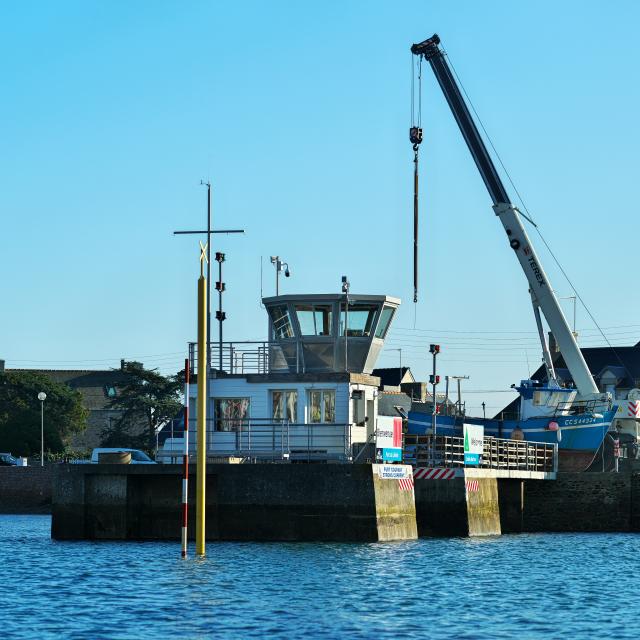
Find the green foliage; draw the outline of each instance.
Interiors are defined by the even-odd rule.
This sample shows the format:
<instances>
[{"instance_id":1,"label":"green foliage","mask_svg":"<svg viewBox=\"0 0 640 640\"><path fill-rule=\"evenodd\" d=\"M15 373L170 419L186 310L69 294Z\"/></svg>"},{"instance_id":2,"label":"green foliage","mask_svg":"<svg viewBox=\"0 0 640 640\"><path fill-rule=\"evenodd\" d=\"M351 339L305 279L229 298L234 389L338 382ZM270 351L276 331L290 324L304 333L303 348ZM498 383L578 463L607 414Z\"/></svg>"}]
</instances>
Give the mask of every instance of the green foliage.
<instances>
[{"instance_id":1,"label":"green foliage","mask_svg":"<svg viewBox=\"0 0 640 640\"><path fill-rule=\"evenodd\" d=\"M179 396L182 386L180 375L165 377L155 369L147 370L140 362L126 362L122 370L126 375L126 381L118 385L116 396L110 403L110 408L122 411L121 416L102 432L102 446L119 446L146 449L154 447L156 430L174 417L182 407Z\"/></svg>"},{"instance_id":2,"label":"green foliage","mask_svg":"<svg viewBox=\"0 0 640 640\"><path fill-rule=\"evenodd\" d=\"M44 403L44 450L55 453L64 451L72 435L85 430L88 413L83 406L81 393L64 384L55 382L42 373L30 371L10 371L0 373L0 451L6 451L21 456L31 456L35 453L39 454L41 445L41 403L37 397L39 392L45 392L47 397Z\"/></svg>"}]
</instances>

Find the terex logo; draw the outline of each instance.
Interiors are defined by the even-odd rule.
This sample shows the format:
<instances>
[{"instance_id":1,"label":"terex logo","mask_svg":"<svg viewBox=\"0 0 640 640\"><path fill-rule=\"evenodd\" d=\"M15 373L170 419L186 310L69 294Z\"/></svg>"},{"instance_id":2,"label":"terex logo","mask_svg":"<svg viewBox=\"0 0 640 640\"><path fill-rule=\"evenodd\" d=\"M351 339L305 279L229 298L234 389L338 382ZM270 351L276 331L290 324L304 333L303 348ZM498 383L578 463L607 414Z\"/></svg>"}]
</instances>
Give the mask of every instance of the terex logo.
<instances>
[{"instance_id":1,"label":"terex logo","mask_svg":"<svg viewBox=\"0 0 640 640\"><path fill-rule=\"evenodd\" d=\"M530 263L531 268L535 275L536 279L538 281L540 288L546 284L541 271L532 255L528 259L529 265Z\"/></svg>"},{"instance_id":2,"label":"terex logo","mask_svg":"<svg viewBox=\"0 0 640 640\"><path fill-rule=\"evenodd\" d=\"M531 253L531 249L528 245L523 249L523 253L527 256L529 256Z\"/></svg>"}]
</instances>

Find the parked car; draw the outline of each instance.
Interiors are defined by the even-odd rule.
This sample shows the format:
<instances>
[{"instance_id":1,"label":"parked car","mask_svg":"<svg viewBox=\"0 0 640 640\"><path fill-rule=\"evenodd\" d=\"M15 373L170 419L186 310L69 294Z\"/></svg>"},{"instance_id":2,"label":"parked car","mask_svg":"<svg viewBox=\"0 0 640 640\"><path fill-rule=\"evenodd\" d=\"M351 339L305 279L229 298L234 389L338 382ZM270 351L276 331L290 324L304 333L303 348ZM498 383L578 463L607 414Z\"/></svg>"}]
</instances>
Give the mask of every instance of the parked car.
<instances>
[{"instance_id":1,"label":"parked car","mask_svg":"<svg viewBox=\"0 0 640 640\"><path fill-rule=\"evenodd\" d=\"M115 453L122 452L131 454L131 464L155 464L157 463L141 450L119 447L112 448L95 448L92 452L91 463L98 463L100 453Z\"/></svg>"},{"instance_id":2,"label":"parked car","mask_svg":"<svg viewBox=\"0 0 640 640\"><path fill-rule=\"evenodd\" d=\"M18 460L14 457L13 457L11 453L0 453L0 466L18 466Z\"/></svg>"}]
</instances>

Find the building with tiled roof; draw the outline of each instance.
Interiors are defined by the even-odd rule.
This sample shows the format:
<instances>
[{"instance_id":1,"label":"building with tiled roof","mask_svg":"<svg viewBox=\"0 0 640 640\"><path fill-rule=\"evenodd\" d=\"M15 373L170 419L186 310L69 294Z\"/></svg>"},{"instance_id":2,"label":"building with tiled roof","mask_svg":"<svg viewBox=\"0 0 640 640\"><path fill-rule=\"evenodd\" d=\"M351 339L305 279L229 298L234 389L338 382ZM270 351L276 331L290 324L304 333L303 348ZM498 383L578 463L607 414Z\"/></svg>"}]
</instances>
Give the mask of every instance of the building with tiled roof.
<instances>
[{"instance_id":1,"label":"building with tiled roof","mask_svg":"<svg viewBox=\"0 0 640 640\"><path fill-rule=\"evenodd\" d=\"M81 393L84 407L89 411L86 431L73 436L69 447L75 449L91 449L100 445L101 432L122 415L121 411L110 408L110 403L117 393L117 387L125 382L127 376L120 370L75 370L31 369L6 369L7 372L27 371L41 374L46 376L55 382L65 384ZM0 360L0 371L4 371L4 361Z\"/></svg>"}]
</instances>

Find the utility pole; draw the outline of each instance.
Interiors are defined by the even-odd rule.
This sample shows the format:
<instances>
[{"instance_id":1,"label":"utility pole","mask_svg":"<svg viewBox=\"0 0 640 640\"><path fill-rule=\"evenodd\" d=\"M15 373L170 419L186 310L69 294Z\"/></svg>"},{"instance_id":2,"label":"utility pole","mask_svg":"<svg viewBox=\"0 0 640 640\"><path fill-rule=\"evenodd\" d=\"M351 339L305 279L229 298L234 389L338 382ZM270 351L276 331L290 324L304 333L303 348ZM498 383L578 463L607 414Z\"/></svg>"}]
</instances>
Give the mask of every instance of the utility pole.
<instances>
[{"instance_id":1,"label":"utility pole","mask_svg":"<svg viewBox=\"0 0 640 640\"><path fill-rule=\"evenodd\" d=\"M402 382L402 348L391 348L393 349L389 349L389 351L398 351L399 353L399 379L398 385L399 389Z\"/></svg>"},{"instance_id":2,"label":"utility pole","mask_svg":"<svg viewBox=\"0 0 640 640\"><path fill-rule=\"evenodd\" d=\"M445 409L445 415L448 415L449 390L449 382L450 376L446 375L448 376L445 376L445 399L444 403Z\"/></svg>"},{"instance_id":3,"label":"utility pole","mask_svg":"<svg viewBox=\"0 0 640 640\"><path fill-rule=\"evenodd\" d=\"M573 302L573 334L577 341L578 335L576 329L576 305L577 297L574 295L572 296L561 297L557 299L564 300L572 300Z\"/></svg>"},{"instance_id":4,"label":"utility pole","mask_svg":"<svg viewBox=\"0 0 640 640\"><path fill-rule=\"evenodd\" d=\"M461 380L468 380L470 376L466 375L461 376L450 376L452 380L457 380L457 396L458 414L462 414L461 386Z\"/></svg>"},{"instance_id":5,"label":"utility pole","mask_svg":"<svg viewBox=\"0 0 640 640\"><path fill-rule=\"evenodd\" d=\"M437 421L436 417L437 413L436 387L440 380L440 376L436 374L436 358L440 351L440 345L435 344L431 344L429 351L432 355L433 361L433 372L430 376L430 382L432 386L432 433L435 437L437 433Z\"/></svg>"}]
</instances>

